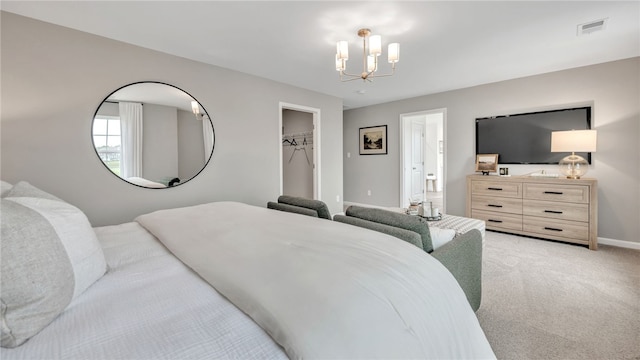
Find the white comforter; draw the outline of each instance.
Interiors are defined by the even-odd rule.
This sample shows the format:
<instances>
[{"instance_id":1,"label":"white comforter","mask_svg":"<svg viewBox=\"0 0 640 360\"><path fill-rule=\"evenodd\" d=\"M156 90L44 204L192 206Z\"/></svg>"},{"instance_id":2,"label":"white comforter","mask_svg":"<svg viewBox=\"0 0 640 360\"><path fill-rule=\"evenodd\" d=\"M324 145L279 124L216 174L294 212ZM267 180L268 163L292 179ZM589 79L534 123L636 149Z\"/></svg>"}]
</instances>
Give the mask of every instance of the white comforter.
<instances>
[{"instance_id":1,"label":"white comforter","mask_svg":"<svg viewBox=\"0 0 640 360\"><path fill-rule=\"evenodd\" d=\"M132 222L118 225L101 227L94 229L102 246L109 269L106 275L81 294L64 312L42 331L17 348L0 348L0 360L67 359L87 360L230 359L287 359L286 354L260 327L177 259L156 239L137 223Z\"/></svg>"},{"instance_id":2,"label":"white comforter","mask_svg":"<svg viewBox=\"0 0 640 360\"><path fill-rule=\"evenodd\" d=\"M178 209L164 210L141 216L136 220L159 239L180 259L248 315L278 342L291 358L448 358L491 358L495 357L463 292L451 274L436 260L417 248L387 235L340 223L270 210L238 203L220 202Z\"/></svg>"}]
</instances>

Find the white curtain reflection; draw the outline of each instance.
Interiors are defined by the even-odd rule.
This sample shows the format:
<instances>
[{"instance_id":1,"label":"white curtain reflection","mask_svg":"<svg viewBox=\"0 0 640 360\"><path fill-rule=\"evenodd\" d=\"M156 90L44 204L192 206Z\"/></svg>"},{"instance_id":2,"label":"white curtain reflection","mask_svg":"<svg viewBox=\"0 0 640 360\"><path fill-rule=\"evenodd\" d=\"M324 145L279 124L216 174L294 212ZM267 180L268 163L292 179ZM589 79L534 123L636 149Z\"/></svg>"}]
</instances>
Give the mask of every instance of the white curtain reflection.
<instances>
[{"instance_id":1,"label":"white curtain reflection","mask_svg":"<svg viewBox=\"0 0 640 360\"><path fill-rule=\"evenodd\" d=\"M143 108L141 103L129 102L119 102L119 112L121 125L122 147L122 156L120 165L121 169L121 175L124 179L131 177L142 177L142 157L143 135Z\"/></svg>"},{"instance_id":2,"label":"white curtain reflection","mask_svg":"<svg viewBox=\"0 0 640 360\"><path fill-rule=\"evenodd\" d=\"M203 117L202 122L203 126L204 144L204 160L205 164L209 159L212 153L214 144L213 131L212 123L207 117Z\"/></svg>"}]
</instances>

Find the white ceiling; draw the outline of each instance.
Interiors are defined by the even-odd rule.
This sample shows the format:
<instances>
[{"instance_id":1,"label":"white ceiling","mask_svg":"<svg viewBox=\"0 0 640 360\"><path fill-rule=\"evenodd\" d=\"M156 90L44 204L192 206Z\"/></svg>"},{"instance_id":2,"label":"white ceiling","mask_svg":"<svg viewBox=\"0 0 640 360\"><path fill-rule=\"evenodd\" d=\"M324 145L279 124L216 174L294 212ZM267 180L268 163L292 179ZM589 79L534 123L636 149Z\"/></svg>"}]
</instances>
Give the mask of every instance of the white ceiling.
<instances>
[{"instance_id":1,"label":"white ceiling","mask_svg":"<svg viewBox=\"0 0 640 360\"><path fill-rule=\"evenodd\" d=\"M397 2L371 1L34 1L2 1L0 6L3 10L179 56L251 74L342 98L346 109L581 66L640 56L640 1L419 1ZM335 43L339 40L349 40L351 57L346 70L355 73L361 72L360 38L355 33L362 27L370 28L374 34L382 35L384 49L390 42L400 42L400 61L395 75L365 83L360 80L341 83L335 68ZM607 17L606 30L577 37L577 25ZM389 69L384 50L382 71Z\"/></svg>"}]
</instances>

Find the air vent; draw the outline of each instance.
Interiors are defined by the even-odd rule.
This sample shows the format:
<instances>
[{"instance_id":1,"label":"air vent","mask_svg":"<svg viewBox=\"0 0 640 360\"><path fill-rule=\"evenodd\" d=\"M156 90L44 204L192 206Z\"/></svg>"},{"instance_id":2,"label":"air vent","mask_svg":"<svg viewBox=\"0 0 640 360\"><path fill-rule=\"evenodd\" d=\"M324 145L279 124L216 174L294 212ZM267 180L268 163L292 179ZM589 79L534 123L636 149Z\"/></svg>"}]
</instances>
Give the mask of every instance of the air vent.
<instances>
[{"instance_id":1,"label":"air vent","mask_svg":"<svg viewBox=\"0 0 640 360\"><path fill-rule=\"evenodd\" d=\"M606 19L602 19L593 21L587 23L579 24L577 27L577 34L578 36L591 34L592 33L604 30L606 27L606 23L607 25L608 18L604 18Z\"/></svg>"}]
</instances>

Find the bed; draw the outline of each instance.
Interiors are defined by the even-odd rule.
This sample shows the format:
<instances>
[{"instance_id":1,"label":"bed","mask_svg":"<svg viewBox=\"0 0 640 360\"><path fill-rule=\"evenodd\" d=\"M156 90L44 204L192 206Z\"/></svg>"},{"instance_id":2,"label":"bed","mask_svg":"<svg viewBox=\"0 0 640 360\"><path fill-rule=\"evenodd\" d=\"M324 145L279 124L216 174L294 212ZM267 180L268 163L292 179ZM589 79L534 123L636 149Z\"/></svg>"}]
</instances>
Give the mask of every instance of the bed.
<instances>
[{"instance_id":1,"label":"bed","mask_svg":"<svg viewBox=\"0 0 640 360\"><path fill-rule=\"evenodd\" d=\"M65 219L83 219L83 214L78 209L25 183L20 183L2 196L2 359L141 359L258 358L495 358L474 314L453 276L435 259L409 244L384 234L340 223L233 202L219 202L159 211L143 215L128 223L85 230L89 222L84 218L83 236L65 240L71 232L54 212L66 211ZM71 287L62 303L35 326L21 329L21 317L12 315L15 311L32 312L39 318L51 301L38 304L24 299L24 291L16 291L13 282L20 283L25 274L13 271L21 264L12 248L26 236L19 232L34 225L20 227L16 207L29 208L23 212L30 216L36 214L44 225L50 225L71 262ZM91 254L74 263L78 241Z\"/></svg>"}]
</instances>

